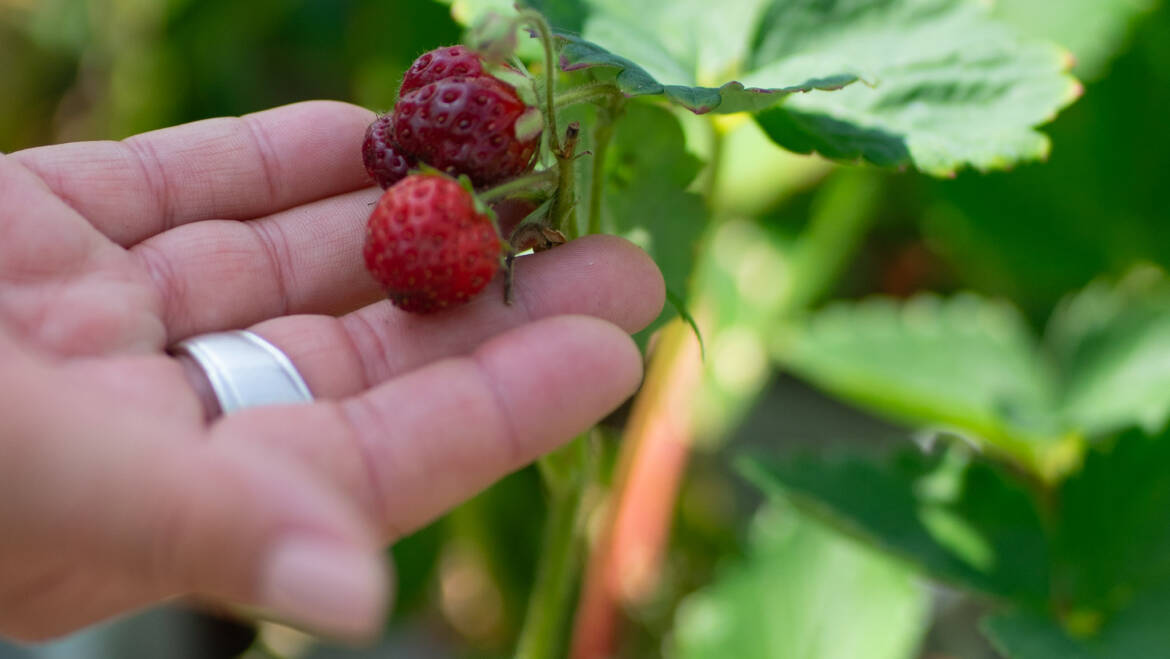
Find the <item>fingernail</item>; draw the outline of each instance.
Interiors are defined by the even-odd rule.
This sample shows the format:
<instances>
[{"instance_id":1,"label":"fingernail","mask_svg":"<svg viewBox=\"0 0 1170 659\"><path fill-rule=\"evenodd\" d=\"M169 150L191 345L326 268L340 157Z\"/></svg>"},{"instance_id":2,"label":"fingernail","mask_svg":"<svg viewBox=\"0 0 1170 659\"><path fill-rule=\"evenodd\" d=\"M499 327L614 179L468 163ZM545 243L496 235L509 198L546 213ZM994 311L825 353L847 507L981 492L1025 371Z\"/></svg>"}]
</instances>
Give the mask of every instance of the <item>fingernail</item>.
<instances>
[{"instance_id":1,"label":"fingernail","mask_svg":"<svg viewBox=\"0 0 1170 659\"><path fill-rule=\"evenodd\" d=\"M384 560L377 555L317 539L295 538L280 542L269 554L263 568L260 584L259 605L290 623L306 627L323 634L355 639L371 637L381 628L386 605L387 578Z\"/></svg>"}]
</instances>

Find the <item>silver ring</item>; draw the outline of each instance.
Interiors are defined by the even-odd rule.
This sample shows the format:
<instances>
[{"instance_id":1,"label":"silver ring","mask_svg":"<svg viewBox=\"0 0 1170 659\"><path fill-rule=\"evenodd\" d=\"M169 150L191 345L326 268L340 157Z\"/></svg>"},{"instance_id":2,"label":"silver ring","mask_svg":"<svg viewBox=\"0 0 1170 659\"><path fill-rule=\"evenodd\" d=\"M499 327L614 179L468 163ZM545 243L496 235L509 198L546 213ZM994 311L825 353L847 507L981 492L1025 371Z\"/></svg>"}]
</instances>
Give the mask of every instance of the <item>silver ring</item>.
<instances>
[{"instance_id":1,"label":"silver ring","mask_svg":"<svg viewBox=\"0 0 1170 659\"><path fill-rule=\"evenodd\" d=\"M287 356L275 346L252 332L241 330L200 335L181 341L172 348L171 353L186 355L193 359L204 371L224 415L249 407L311 402L313 397L306 383Z\"/></svg>"}]
</instances>

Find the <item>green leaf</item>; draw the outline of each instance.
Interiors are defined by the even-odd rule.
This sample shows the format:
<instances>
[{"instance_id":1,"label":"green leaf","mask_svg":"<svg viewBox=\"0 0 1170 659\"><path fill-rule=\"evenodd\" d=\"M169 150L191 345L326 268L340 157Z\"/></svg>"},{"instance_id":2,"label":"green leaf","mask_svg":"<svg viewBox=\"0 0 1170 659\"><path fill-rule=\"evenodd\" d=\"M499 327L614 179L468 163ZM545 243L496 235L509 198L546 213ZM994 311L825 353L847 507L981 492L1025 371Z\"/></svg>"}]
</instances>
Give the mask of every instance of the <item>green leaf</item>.
<instances>
[{"instance_id":1,"label":"green leaf","mask_svg":"<svg viewBox=\"0 0 1170 659\"><path fill-rule=\"evenodd\" d=\"M647 71L630 60L613 54L593 43L572 35L560 34L559 38L566 43L561 51L561 68L567 72L592 67L607 67L615 70L615 82L627 96L663 95L669 100L699 114L712 112L727 113L756 111L773 105L786 95L814 90L835 90L857 81L858 77L852 74L839 74L821 78L789 78L793 83L782 86L762 87L748 87L737 81L727 82L717 88L700 86L696 84L663 84Z\"/></svg>"},{"instance_id":2,"label":"green leaf","mask_svg":"<svg viewBox=\"0 0 1170 659\"><path fill-rule=\"evenodd\" d=\"M946 300L923 294L902 305L884 299L830 306L778 343L776 355L794 371L831 393L893 420L955 431L1048 477L1057 476L1075 460L1077 448L1060 423L1056 411L1055 386L1046 364L1039 358L1029 330L1012 307L965 294Z\"/></svg>"},{"instance_id":3,"label":"green leaf","mask_svg":"<svg viewBox=\"0 0 1170 659\"><path fill-rule=\"evenodd\" d=\"M1160 431L1170 414L1170 285L1161 271L1151 267L1137 268L1115 286L1099 280L1061 304L1049 324L1049 343L1064 367L1063 413L1070 424L1090 435L1100 436L1135 425L1141 425L1151 432Z\"/></svg>"},{"instance_id":4,"label":"green leaf","mask_svg":"<svg viewBox=\"0 0 1170 659\"><path fill-rule=\"evenodd\" d=\"M957 449L929 456L910 449L880 461L850 456L824 458L800 455L741 460L741 471L767 494L791 496L800 506L885 549L914 562L939 579L1007 599L1038 604L1046 602L1050 592L1048 546L1039 514L1026 488L985 462L970 459Z\"/></svg>"},{"instance_id":5,"label":"green leaf","mask_svg":"<svg viewBox=\"0 0 1170 659\"><path fill-rule=\"evenodd\" d=\"M706 359L706 348L702 333L696 321L689 311L685 302L679 295L668 289L666 293L667 302L673 307L674 311L690 328L693 332L699 344L700 353L700 357L704 362Z\"/></svg>"},{"instance_id":6,"label":"green leaf","mask_svg":"<svg viewBox=\"0 0 1170 659\"><path fill-rule=\"evenodd\" d=\"M642 247L651 255L662 270L667 289L676 292L689 290L688 282L693 266L695 245L706 224L707 210L700 196L686 190L701 169L702 163L687 151L682 129L672 113L664 108L639 103L629 105L618 123L607 153L603 225L607 232L623 235Z\"/></svg>"},{"instance_id":7,"label":"green leaf","mask_svg":"<svg viewBox=\"0 0 1170 659\"><path fill-rule=\"evenodd\" d=\"M1057 583L1061 600L1074 603L1076 607L1106 615L1116 609L1125 609L1134 593L1147 588L1150 583L1170 582L1170 469L1170 431L1152 436L1133 430L1110 443L1094 447L1087 455L1083 469L1065 482L1057 496L1061 506L1061 520L1056 536Z\"/></svg>"},{"instance_id":8,"label":"green leaf","mask_svg":"<svg viewBox=\"0 0 1170 659\"><path fill-rule=\"evenodd\" d=\"M859 72L830 59L792 58L786 61L761 61L753 51L753 37L768 0L730 0L719 4L657 0L631 3L621 0L536 0L528 3L547 14L563 43L560 66L567 71L589 68L603 68L628 96L659 95L696 113L728 113L761 110L792 94L814 90L837 90L860 79Z\"/></svg>"},{"instance_id":9,"label":"green leaf","mask_svg":"<svg viewBox=\"0 0 1170 659\"><path fill-rule=\"evenodd\" d=\"M1170 143L1170 126L1164 110L1170 103L1170 2L1162 2L1160 9L1137 27L1133 47L1113 63L1108 76L1088 86L1085 97L1048 128L1055 146L1050 162L1024 166L1006 174L988 176L967 172L950 181L914 181L923 187L903 194L907 200L919 199L919 206L906 209L905 215L921 217L928 241L956 272L963 286L985 294L1012 299L1035 318L1044 318L1064 295L1104 274L1120 276L1134 263L1148 261L1170 266L1170 231L1164 195L1166 179L1165 151ZM1063 0L1035 0L1040 6L1063 5ZM1101 5L1117 4L1119 0L1102 0Z\"/></svg>"},{"instance_id":10,"label":"green leaf","mask_svg":"<svg viewBox=\"0 0 1170 659\"><path fill-rule=\"evenodd\" d=\"M763 128L779 145L803 153L816 151L833 158L868 161L882 166L911 165L934 176L947 176L967 164L981 170L1002 169L1016 162L1043 158L1048 154L1049 140L1033 127L1048 121L1080 94L1079 84L1064 72L1070 62L1066 53L1051 45L1028 41L994 20L976 3L959 0L840 0L814 3L789 0L773 2L761 28L757 57L776 61L807 57L867 66L874 87L856 86L834 94L811 94L797 97L756 117Z\"/></svg>"},{"instance_id":11,"label":"green leaf","mask_svg":"<svg viewBox=\"0 0 1170 659\"><path fill-rule=\"evenodd\" d=\"M1124 45L1132 24L1140 17L1151 10L1158 4L1157 0L999 0L994 7L995 16L1021 29L1024 33L1056 42L1069 49L1076 58L1076 73L1087 78L1096 78L1103 74L1110 60Z\"/></svg>"},{"instance_id":12,"label":"green leaf","mask_svg":"<svg viewBox=\"0 0 1170 659\"><path fill-rule=\"evenodd\" d=\"M1075 635L1051 618L1030 612L1014 612L990 616L982 622L983 630L992 640L997 649L1008 659L1119 659L1165 657L1170 646L1170 625L1166 625L1166 612L1170 610L1170 586L1164 585L1137 598L1125 611L1109 620L1098 630L1091 634L1081 633ZM1086 620L1082 623L1087 629L1095 626L1093 620Z\"/></svg>"},{"instance_id":13,"label":"green leaf","mask_svg":"<svg viewBox=\"0 0 1170 659\"><path fill-rule=\"evenodd\" d=\"M741 659L909 659L915 656L929 613L929 597L907 568L800 515L788 506L773 505L762 510L754 521L749 559L725 571L712 585L686 598L677 611L674 637L678 657L690 659L735 657Z\"/></svg>"}]
</instances>

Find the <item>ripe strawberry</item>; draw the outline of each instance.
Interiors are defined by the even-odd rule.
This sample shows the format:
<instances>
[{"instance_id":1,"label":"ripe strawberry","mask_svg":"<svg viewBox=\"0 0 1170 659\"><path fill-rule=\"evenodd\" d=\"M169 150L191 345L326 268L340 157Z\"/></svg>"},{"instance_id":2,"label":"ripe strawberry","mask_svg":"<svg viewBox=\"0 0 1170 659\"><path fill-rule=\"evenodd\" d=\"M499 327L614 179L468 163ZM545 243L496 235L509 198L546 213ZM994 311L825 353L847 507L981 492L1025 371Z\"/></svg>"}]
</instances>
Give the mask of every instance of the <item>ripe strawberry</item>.
<instances>
[{"instance_id":1,"label":"ripe strawberry","mask_svg":"<svg viewBox=\"0 0 1170 659\"><path fill-rule=\"evenodd\" d=\"M479 77L454 77L437 80L400 96L393 113L392 141L405 152L434 167L452 174L466 174L478 189L516 176L530 167L540 137L540 121L532 119L537 110L529 107L519 98L513 88L493 77L484 75Z\"/></svg>"},{"instance_id":2,"label":"ripe strawberry","mask_svg":"<svg viewBox=\"0 0 1170 659\"><path fill-rule=\"evenodd\" d=\"M363 162L367 171L380 187L385 189L405 178L410 170L417 167L417 160L400 149L396 149L391 138L393 123L393 114L387 114L379 117L368 127L362 149Z\"/></svg>"},{"instance_id":3,"label":"ripe strawberry","mask_svg":"<svg viewBox=\"0 0 1170 659\"><path fill-rule=\"evenodd\" d=\"M457 182L440 175L416 174L407 177L384 192L369 218L364 254L367 269L384 288L394 305L411 312L428 313L464 303L485 288L500 268L505 246L488 214L477 210L475 198Z\"/></svg>"},{"instance_id":4,"label":"ripe strawberry","mask_svg":"<svg viewBox=\"0 0 1170 659\"><path fill-rule=\"evenodd\" d=\"M401 96L438 80L450 77L478 77L485 74L483 67L483 61L480 55L460 45L435 49L426 53L416 59L406 73L398 92Z\"/></svg>"}]
</instances>

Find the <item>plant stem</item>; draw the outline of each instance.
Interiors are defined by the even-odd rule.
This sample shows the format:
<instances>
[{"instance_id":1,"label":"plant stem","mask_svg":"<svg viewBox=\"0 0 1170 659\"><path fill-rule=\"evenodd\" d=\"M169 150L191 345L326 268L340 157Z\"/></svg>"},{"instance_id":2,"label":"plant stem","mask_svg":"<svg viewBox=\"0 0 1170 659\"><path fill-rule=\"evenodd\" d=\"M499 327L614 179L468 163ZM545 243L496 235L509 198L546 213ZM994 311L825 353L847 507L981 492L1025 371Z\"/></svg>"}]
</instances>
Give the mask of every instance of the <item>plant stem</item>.
<instances>
[{"instance_id":1,"label":"plant stem","mask_svg":"<svg viewBox=\"0 0 1170 659\"><path fill-rule=\"evenodd\" d=\"M594 130L593 159L590 180L589 197L588 234L601 233L602 200L604 192L606 154L614 132L614 123L619 115L624 104L624 97L619 97L620 100L615 100L612 107L602 106L598 112L597 123Z\"/></svg>"},{"instance_id":2,"label":"plant stem","mask_svg":"<svg viewBox=\"0 0 1170 659\"><path fill-rule=\"evenodd\" d=\"M621 450L615 471L605 526L588 563L577 610L570 658L591 659L616 655L618 621L623 604L642 602L657 584L660 566L668 545L670 522L688 459L693 428L692 411L702 372L698 340L688 325L677 318L663 327L622 437Z\"/></svg>"},{"instance_id":3,"label":"plant stem","mask_svg":"<svg viewBox=\"0 0 1170 659\"><path fill-rule=\"evenodd\" d=\"M722 172L726 139L724 128L712 118L706 122L710 130L711 136L711 151L705 180L703 186L703 195L707 202L708 209L719 210L719 201L718 197L719 183ZM718 212L713 219L717 221L720 219Z\"/></svg>"},{"instance_id":4,"label":"plant stem","mask_svg":"<svg viewBox=\"0 0 1170 659\"><path fill-rule=\"evenodd\" d=\"M558 178L557 173L551 169L547 169L507 181L497 186L478 193L478 197L485 202L516 196L522 193L540 192L542 187L551 187Z\"/></svg>"},{"instance_id":5,"label":"plant stem","mask_svg":"<svg viewBox=\"0 0 1170 659\"><path fill-rule=\"evenodd\" d=\"M552 215L555 228L562 231L570 240L579 237L580 229L575 214L576 203L575 184L574 153L579 133L579 125L575 122L568 126L562 152L556 154L559 177Z\"/></svg>"},{"instance_id":6,"label":"plant stem","mask_svg":"<svg viewBox=\"0 0 1170 659\"><path fill-rule=\"evenodd\" d=\"M548 136L550 149L555 155L561 151L560 136L557 126L555 112L556 62L554 55L553 37L551 28L543 15L534 10L529 9L519 12L519 20L530 24L537 33L544 51L545 103L545 117L549 131Z\"/></svg>"},{"instance_id":7,"label":"plant stem","mask_svg":"<svg viewBox=\"0 0 1170 659\"><path fill-rule=\"evenodd\" d=\"M564 656L564 635L573 593L580 569L582 549L577 528L585 486L592 478L595 465L587 432L561 450L542 459L539 466L549 497L549 504L542 543L542 551L534 585L515 654L515 659L552 659Z\"/></svg>"}]
</instances>

